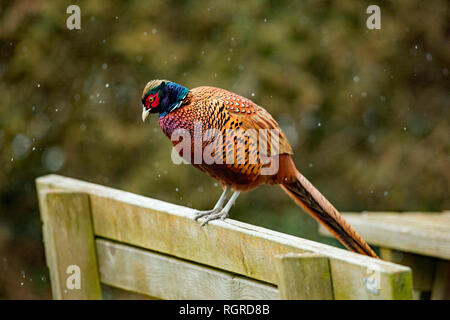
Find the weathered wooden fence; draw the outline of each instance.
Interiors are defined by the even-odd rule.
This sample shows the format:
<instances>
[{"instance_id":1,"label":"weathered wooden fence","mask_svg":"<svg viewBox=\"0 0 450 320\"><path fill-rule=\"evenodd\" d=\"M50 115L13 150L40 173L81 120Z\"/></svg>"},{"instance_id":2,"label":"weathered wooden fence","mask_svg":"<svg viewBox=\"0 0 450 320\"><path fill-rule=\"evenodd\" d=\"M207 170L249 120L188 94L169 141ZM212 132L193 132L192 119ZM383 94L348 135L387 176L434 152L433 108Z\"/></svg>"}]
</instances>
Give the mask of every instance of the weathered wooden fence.
<instances>
[{"instance_id":1,"label":"weathered wooden fence","mask_svg":"<svg viewBox=\"0 0 450 320\"><path fill-rule=\"evenodd\" d=\"M341 249L232 220L210 222L206 227L200 229L200 223L193 220L194 210L138 195L56 175L50 175L36 179L43 229L46 257L50 273L53 297L57 299L102 299L102 284L151 297L168 299L412 299L412 277L410 268L389 262L370 258ZM79 274L79 288L76 278Z\"/></svg>"},{"instance_id":2,"label":"weathered wooden fence","mask_svg":"<svg viewBox=\"0 0 450 320\"><path fill-rule=\"evenodd\" d=\"M376 212L354 213L344 213L345 217L362 237L371 244L380 247L380 257L384 260L402 264L411 267L414 280L414 299L433 299L446 300L450 299L450 211L445 212ZM332 236L326 229L320 226L319 231L324 235Z\"/></svg>"}]
</instances>

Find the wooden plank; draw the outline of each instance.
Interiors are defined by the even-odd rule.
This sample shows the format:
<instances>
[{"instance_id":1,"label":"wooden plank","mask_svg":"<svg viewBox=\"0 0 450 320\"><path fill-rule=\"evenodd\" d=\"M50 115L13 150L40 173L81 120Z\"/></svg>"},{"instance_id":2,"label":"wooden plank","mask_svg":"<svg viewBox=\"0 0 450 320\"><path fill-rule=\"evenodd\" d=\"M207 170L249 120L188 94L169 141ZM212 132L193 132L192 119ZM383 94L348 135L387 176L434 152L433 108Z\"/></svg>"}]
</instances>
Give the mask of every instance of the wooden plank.
<instances>
[{"instance_id":1,"label":"wooden plank","mask_svg":"<svg viewBox=\"0 0 450 320\"><path fill-rule=\"evenodd\" d=\"M333 292L329 262L328 258L322 255L311 253L302 253L300 254L289 254L277 256L277 264L279 279L279 290L281 299L296 300L333 300Z\"/></svg>"},{"instance_id":2,"label":"wooden plank","mask_svg":"<svg viewBox=\"0 0 450 320\"><path fill-rule=\"evenodd\" d=\"M41 217L43 222L43 232L47 264L49 268L53 298L58 299L101 299L101 291L96 258L93 232L90 212L89 197L85 194L66 192L53 193L42 190L38 184Z\"/></svg>"},{"instance_id":3,"label":"wooden plank","mask_svg":"<svg viewBox=\"0 0 450 320\"><path fill-rule=\"evenodd\" d=\"M275 286L214 269L185 261L165 255L101 239L96 240L101 279L102 283L127 290L163 299L230 299L234 300L251 299L279 299L278 291Z\"/></svg>"},{"instance_id":4,"label":"wooden plank","mask_svg":"<svg viewBox=\"0 0 450 320\"><path fill-rule=\"evenodd\" d=\"M90 194L92 212L95 234L102 237L171 255L274 284L278 284L278 276L275 267L275 256L279 254L313 252L329 257L333 280L334 299L410 299L412 295L411 273L409 268L364 256L345 250L232 220L213 221L204 228L200 228L200 222L193 222L195 210L105 187L60 176L51 175L39 178L40 183L50 189L74 190ZM376 292L366 289L367 271L372 270L380 276L381 289Z\"/></svg>"},{"instance_id":5,"label":"wooden plank","mask_svg":"<svg viewBox=\"0 0 450 320\"><path fill-rule=\"evenodd\" d=\"M446 213L397 213L372 212L368 213L344 213L343 215L361 236L368 242L377 246L395 249L401 251L414 253L443 259L450 260L450 214ZM324 228L320 226L319 231L321 234L331 236L329 232Z\"/></svg>"},{"instance_id":6,"label":"wooden plank","mask_svg":"<svg viewBox=\"0 0 450 320\"><path fill-rule=\"evenodd\" d=\"M441 260L437 262L437 267L435 279L433 285L431 297L432 300L450 300L450 261Z\"/></svg>"}]
</instances>

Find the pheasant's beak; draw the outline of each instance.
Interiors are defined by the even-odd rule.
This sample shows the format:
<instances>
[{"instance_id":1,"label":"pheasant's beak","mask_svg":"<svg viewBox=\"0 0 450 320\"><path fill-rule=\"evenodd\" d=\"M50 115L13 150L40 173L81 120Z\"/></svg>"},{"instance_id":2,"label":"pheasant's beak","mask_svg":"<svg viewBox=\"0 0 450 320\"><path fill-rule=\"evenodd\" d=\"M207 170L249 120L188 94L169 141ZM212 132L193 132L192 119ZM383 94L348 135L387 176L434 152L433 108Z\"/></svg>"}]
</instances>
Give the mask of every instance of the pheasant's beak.
<instances>
[{"instance_id":1,"label":"pheasant's beak","mask_svg":"<svg viewBox=\"0 0 450 320\"><path fill-rule=\"evenodd\" d=\"M142 115L142 120L144 123L147 117L148 117L150 113L150 109L147 110L144 106L143 108Z\"/></svg>"}]
</instances>

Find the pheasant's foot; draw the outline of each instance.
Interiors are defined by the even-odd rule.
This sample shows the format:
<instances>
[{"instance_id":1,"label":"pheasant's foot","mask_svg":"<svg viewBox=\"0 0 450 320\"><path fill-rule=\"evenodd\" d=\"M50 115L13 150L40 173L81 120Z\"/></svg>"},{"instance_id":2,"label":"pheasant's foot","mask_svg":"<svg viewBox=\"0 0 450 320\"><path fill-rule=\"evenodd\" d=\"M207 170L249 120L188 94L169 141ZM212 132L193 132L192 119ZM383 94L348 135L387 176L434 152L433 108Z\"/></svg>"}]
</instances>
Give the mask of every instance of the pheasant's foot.
<instances>
[{"instance_id":1,"label":"pheasant's foot","mask_svg":"<svg viewBox=\"0 0 450 320\"><path fill-rule=\"evenodd\" d=\"M215 214L219 213L222 209L222 207L217 207L219 208L210 209L212 210L200 211L196 212L196 214L194 218L194 220L197 220L202 217L207 216L214 214Z\"/></svg>"},{"instance_id":2,"label":"pheasant's foot","mask_svg":"<svg viewBox=\"0 0 450 320\"><path fill-rule=\"evenodd\" d=\"M235 201L239 195L240 192L237 191L233 193L233 194L223 209L220 208L217 212L213 213L206 214L202 214L202 216L206 216L205 220L202 222L201 227L205 226L209 221L215 220L220 218L222 220L226 219L231 208ZM213 211L219 208L219 205L215 205L217 206L212 210L210 211ZM220 205L222 204L221 202Z\"/></svg>"},{"instance_id":3,"label":"pheasant's foot","mask_svg":"<svg viewBox=\"0 0 450 320\"><path fill-rule=\"evenodd\" d=\"M223 220L227 218L228 216L228 212L224 210L220 210L220 212L207 215L204 221L202 222L201 227L205 226L209 221L220 219Z\"/></svg>"}]
</instances>

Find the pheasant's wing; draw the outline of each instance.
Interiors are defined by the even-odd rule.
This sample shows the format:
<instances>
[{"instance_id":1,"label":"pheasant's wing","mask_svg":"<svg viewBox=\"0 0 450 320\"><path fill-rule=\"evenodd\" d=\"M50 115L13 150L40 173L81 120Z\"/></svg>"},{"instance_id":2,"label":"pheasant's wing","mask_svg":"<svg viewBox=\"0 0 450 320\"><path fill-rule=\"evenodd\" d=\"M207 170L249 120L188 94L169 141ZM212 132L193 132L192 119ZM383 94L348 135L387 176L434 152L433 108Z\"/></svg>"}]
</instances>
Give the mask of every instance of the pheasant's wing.
<instances>
[{"instance_id":1,"label":"pheasant's wing","mask_svg":"<svg viewBox=\"0 0 450 320\"><path fill-rule=\"evenodd\" d=\"M217 110L222 110L230 120L225 124L229 129L242 130L248 135L253 136L256 131L259 143L268 143L271 157L280 154L293 154L292 147L278 124L269 112L249 99L219 88L212 98L212 105ZM278 142L271 136L278 133ZM272 144L274 143L278 144L278 148Z\"/></svg>"},{"instance_id":2,"label":"pheasant's wing","mask_svg":"<svg viewBox=\"0 0 450 320\"><path fill-rule=\"evenodd\" d=\"M250 100L226 90L210 87L200 87L193 90L206 109L206 113L210 116L209 122L212 128L219 130L222 135L222 140L219 144L223 151L223 162L232 170L244 174L252 174L259 175L262 167L268 161L267 157L271 157L283 154L293 154L292 149L286 137L280 128L278 124L267 111ZM211 144L212 139L205 137L206 144ZM218 142L215 147L219 147Z\"/></svg>"}]
</instances>

